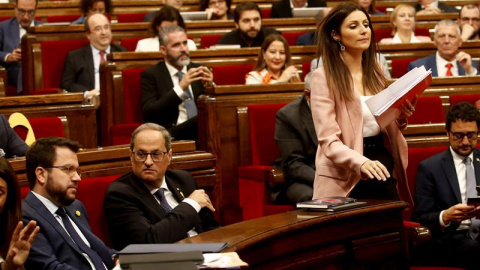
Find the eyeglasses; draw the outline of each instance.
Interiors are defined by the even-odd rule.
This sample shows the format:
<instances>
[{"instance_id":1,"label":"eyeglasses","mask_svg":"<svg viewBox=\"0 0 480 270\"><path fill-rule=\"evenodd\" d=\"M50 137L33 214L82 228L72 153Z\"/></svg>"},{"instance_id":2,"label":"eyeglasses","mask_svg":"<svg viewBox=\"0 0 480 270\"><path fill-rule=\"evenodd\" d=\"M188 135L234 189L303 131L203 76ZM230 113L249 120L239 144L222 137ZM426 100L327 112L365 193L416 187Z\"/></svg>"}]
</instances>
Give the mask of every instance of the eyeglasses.
<instances>
[{"instance_id":1,"label":"eyeglasses","mask_svg":"<svg viewBox=\"0 0 480 270\"><path fill-rule=\"evenodd\" d=\"M480 18L476 18L462 17L461 20L462 22L467 23L471 21L477 23L479 23L480 22Z\"/></svg>"},{"instance_id":2,"label":"eyeglasses","mask_svg":"<svg viewBox=\"0 0 480 270\"><path fill-rule=\"evenodd\" d=\"M23 9L19 8L17 8L17 13L18 11L19 15L24 16L26 13L28 16L32 16L35 15L36 11L36 9L28 10Z\"/></svg>"},{"instance_id":3,"label":"eyeglasses","mask_svg":"<svg viewBox=\"0 0 480 270\"><path fill-rule=\"evenodd\" d=\"M160 151L148 152L138 151L136 152L132 152L132 153L134 156L135 161L140 162L144 162L147 158L149 154L154 162L159 162L163 161L165 154L167 154L167 152Z\"/></svg>"},{"instance_id":4,"label":"eyeglasses","mask_svg":"<svg viewBox=\"0 0 480 270\"><path fill-rule=\"evenodd\" d=\"M70 177L74 177L76 172L80 178L82 173L82 172L80 167L75 168L75 166L71 165L64 165L62 166L54 166L46 168L44 169L50 169L54 168L62 170L65 173Z\"/></svg>"},{"instance_id":5,"label":"eyeglasses","mask_svg":"<svg viewBox=\"0 0 480 270\"><path fill-rule=\"evenodd\" d=\"M454 139L458 141L463 140L465 136L469 139L467 140L472 140L477 139L478 135L478 132L469 132L465 133L459 132L450 132L450 133Z\"/></svg>"},{"instance_id":6,"label":"eyeglasses","mask_svg":"<svg viewBox=\"0 0 480 270\"><path fill-rule=\"evenodd\" d=\"M210 1L208 5L211 7L212 6L221 5L225 3L225 0L219 0L215 1Z\"/></svg>"}]
</instances>

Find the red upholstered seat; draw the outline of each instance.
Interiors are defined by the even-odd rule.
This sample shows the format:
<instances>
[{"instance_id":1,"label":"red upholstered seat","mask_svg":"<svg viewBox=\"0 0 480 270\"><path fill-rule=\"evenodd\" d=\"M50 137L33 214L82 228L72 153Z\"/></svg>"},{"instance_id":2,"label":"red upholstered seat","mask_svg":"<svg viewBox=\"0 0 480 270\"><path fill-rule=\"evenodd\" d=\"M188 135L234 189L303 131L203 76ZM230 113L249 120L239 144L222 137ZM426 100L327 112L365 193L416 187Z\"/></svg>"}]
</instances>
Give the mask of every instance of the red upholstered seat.
<instances>
[{"instance_id":1,"label":"red upholstered seat","mask_svg":"<svg viewBox=\"0 0 480 270\"><path fill-rule=\"evenodd\" d=\"M111 131L113 136L112 138L114 145L123 144L128 144L130 141L130 137L135 128L139 126L143 121L141 110L141 74L145 69L142 68L138 69L128 69L122 70L123 90L123 97L118 98L123 98L125 114L123 116L124 122L120 123L114 124Z\"/></svg>"},{"instance_id":2,"label":"red upholstered seat","mask_svg":"<svg viewBox=\"0 0 480 270\"><path fill-rule=\"evenodd\" d=\"M204 49L209 48L209 47L217 44L219 39L223 36L218 34L217 34L214 34L210 35L202 35L200 41L200 47Z\"/></svg>"},{"instance_id":3,"label":"red upholstered seat","mask_svg":"<svg viewBox=\"0 0 480 270\"><path fill-rule=\"evenodd\" d=\"M226 66L212 66L212 70L214 81L217 85L230 85L245 84L245 78L248 73L253 70L253 65L228 65Z\"/></svg>"},{"instance_id":4,"label":"red upholstered seat","mask_svg":"<svg viewBox=\"0 0 480 270\"><path fill-rule=\"evenodd\" d=\"M408 72L408 65L412 62L418 59L416 58L405 58L401 59L393 59L392 62L392 78L399 78L401 77Z\"/></svg>"},{"instance_id":5,"label":"red upholstered seat","mask_svg":"<svg viewBox=\"0 0 480 270\"><path fill-rule=\"evenodd\" d=\"M438 96L420 96L418 100L414 114L408 119L409 124L419 124L440 123L445 123L445 116L444 112L441 98Z\"/></svg>"},{"instance_id":6,"label":"red upholstered seat","mask_svg":"<svg viewBox=\"0 0 480 270\"><path fill-rule=\"evenodd\" d=\"M387 14L387 7L385 6L375 6L375 9L379 11L385 13L383 14Z\"/></svg>"},{"instance_id":7,"label":"red upholstered seat","mask_svg":"<svg viewBox=\"0 0 480 270\"><path fill-rule=\"evenodd\" d=\"M65 137L65 133L63 124L61 118L57 117L44 117L42 118L29 118L28 121L29 121L33 131L36 139L40 138L49 137ZM13 128L17 135L24 140L27 136L28 131L26 127L21 126L17 126Z\"/></svg>"},{"instance_id":8,"label":"red upholstered seat","mask_svg":"<svg viewBox=\"0 0 480 270\"><path fill-rule=\"evenodd\" d=\"M85 40L61 40L43 41L41 42L42 58L42 64L44 84L44 88L60 88L60 83L65 60L67 53L71 51L75 50L90 43L86 38Z\"/></svg>"},{"instance_id":9,"label":"red upholstered seat","mask_svg":"<svg viewBox=\"0 0 480 270\"><path fill-rule=\"evenodd\" d=\"M309 61L307 62L303 62L302 64L302 68L303 80L305 80L306 75L310 72L311 68L311 62Z\"/></svg>"},{"instance_id":10,"label":"red upholstered seat","mask_svg":"<svg viewBox=\"0 0 480 270\"><path fill-rule=\"evenodd\" d=\"M65 22L69 23L74 21L81 17L81 14L71 14L69 15L51 15L47 17L47 22L50 23L54 23Z\"/></svg>"},{"instance_id":11,"label":"red upholstered seat","mask_svg":"<svg viewBox=\"0 0 480 270\"><path fill-rule=\"evenodd\" d=\"M0 16L0 21L3 21L8 20L12 18L12 16Z\"/></svg>"},{"instance_id":12,"label":"red upholstered seat","mask_svg":"<svg viewBox=\"0 0 480 270\"><path fill-rule=\"evenodd\" d=\"M270 18L271 14L271 9L269 8L267 9L261 9L262 19Z\"/></svg>"},{"instance_id":13,"label":"red upholstered seat","mask_svg":"<svg viewBox=\"0 0 480 270\"><path fill-rule=\"evenodd\" d=\"M305 34L307 32L285 32L281 35L284 36L287 41L287 43L291 46L295 46L298 38L301 35Z\"/></svg>"},{"instance_id":14,"label":"red upholstered seat","mask_svg":"<svg viewBox=\"0 0 480 270\"><path fill-rule=\"evenodd\" d=\"M238 168L239 176L239 185L240 205L243 211L243 220L246 220L287 211L294 209L291 205L273 205L270 201L269 191L267 187L266 172L273 168L271 165L280 154L278 147L274 138L275 128L275 119L277 111L286 104L263 104L261 105L252 105L248 106L248 120L250 128L251 158L251 164L246 166L242 166Z\"/></svg>"},{"instance_id":15,"label":"red upholstered seat","mask_svg":"<svg viewBox=\"0 0 480 270\"><path fill-rule=\"evenodd\" d=\"M423 28L419 27L421 28L416 28L415 31L414 30L416 36L423 36L430 37L430 32L429 28Z\"/></svg>"},{"instance_id":16,"label":"red upholstered seat","mask_svg":"<svg viewBox=\"0 0 480 270\"><path fill-rule=\"evenodd\" d=\"M454 105L459 102L463 102L463 101L475 104L476 101L480 100L480 94L470 94L468 95L450 95L449 99L450 103L450 107Z\"/></svg>"},{"instance_id":17,"label":"red upholstered seat","mask_svg":"<svg viewBox=\"0 0 480 270\"><path fill-rule=\"evenodd\" d=\"M129 51L132 52L134 52L136 48L137 44L139 40L143 39L143 37L135 37L131 38L122 38L121 41L121 45Z\"/></svg>"},{"instance_id":18,"label":"red upholstered seat","mask_svg":"<svg viewBox=\"0 0 480 270\"><path fill-rule=\"evenodd\" d=\"M124 13L120 14L117 14L117 22L120 23L125 23L140 22L144 22L144 18L146 14L147 13Z\"/></svg>"}]
</instances>

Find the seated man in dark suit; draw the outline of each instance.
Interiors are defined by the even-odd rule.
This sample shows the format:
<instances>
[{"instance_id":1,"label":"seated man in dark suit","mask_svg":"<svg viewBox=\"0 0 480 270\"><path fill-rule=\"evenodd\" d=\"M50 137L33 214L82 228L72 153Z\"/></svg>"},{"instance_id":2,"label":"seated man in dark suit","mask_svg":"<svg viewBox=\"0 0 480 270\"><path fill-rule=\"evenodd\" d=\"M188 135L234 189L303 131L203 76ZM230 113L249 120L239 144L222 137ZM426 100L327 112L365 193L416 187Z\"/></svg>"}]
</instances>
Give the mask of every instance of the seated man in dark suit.
<instances>
[{"instance_id":1,"label":"seated man in dark suit","mask_svg":"<svg viewBox=\"0 0 480 270\"><path fill-rule=\"evenodd\" d=\"M35 20L36 8L39 0L16 0L14 4L15 10L15 17L11 19L0 22L0 65L4 67L7 71L8 81L8 85L12 86L17 88L17 93L21 93L23 89L21 63L21 52L20 45L22 36L27 33L28 27L38 25L43 22Z\"/></svg>"},{"instance_id":2,"label":"seated man in dark suit","mask_svg":"<svg viewBox=\"0 0 480 270\"><path fill-rule=\"evenodd\" d=\"M282 0L272 3L270 17L273 18L291 18L293 17L292 10L293 8L297 8L320 7L326 7L326 3L324 1L314 0Z\"/></svg>"},{"instance_id":3,"label":"seated man in dark suit","mask_svg":"<svg viewBox=\"0 0 480 270\"><path fill-rule=\"evenodd\" d=\"M27 145L15 132L10 126L10 125L6 118L3 114L0 114L0 157L11 158L15 156L24 156L27 149Z\"/></svg>"},{"instance_id":4,"label":"seated man in dark suit","mask_svg":"<svg viewBox=\"0 0 480 270\"><path fill-rule=\"evenodd\" d=\"M427 70L432 68L432 75L433 77L473 75L478 75L478 64L472 61L472 57L468 54L462 51L459 51L459 48L462 44L460 29L458 25L453 21L449 20L442 20L437 24L435 28L434 43L437 48L436 54L419 59L410 63L408 67L408 70L424 65Z\"/></svg>"},{"instance_id":5,"label":"seated man in dark suit","mask_svg":"<svg viewBox=\"0 0 480 270\"><path fill-rule=\"evenodd\" d=\"M297 38L296 45L303 45L301 46L310 45L316 45L317 43L315 39L315 31L311 32L310 32L303 34ZM318 28L319 24L322 22L323 18L327 15L331 8L327 8L318 12L316 16L314 17L316 24L316 28Z\"/></svg>"},{"instance_id":6,"label":"seated man in dark suit","mask_svg":"<svg viewBox=\"0 0 480 270\"><path fill-rule=\"evenodd\" d=\"M242 47L257 47L261 46L266 36L274 33L279 34L278 30L262 27L262 14L260 8L255 3L249 2L239 2L234 11L234 20L236 29L222 36L218 42L218 44L222 44L227 45L227 44L234 45L238 44Z\"/></svg>"},{"instance_id":7,"label":"seated man in dark suit","mask_svg":"<svg viewBox=\"0 0 480 270\"><path fill-rule=\"evenodd\" d=\"M454 105L447 114L446 129L449 140L450 146L446 151L433 156L419 163L416 181L415 206L412 219L429 228L432 234L432 241L422 248L434 256L432 261L443 266L450 266L471 269L480 269L480 261L477 256L480 252L480 242L478 236L480 225L480 206L467 205L467 198L479 196L476 187L480 185L480 152L476 147L480 124L480 112L470 103L462 102ZM420 256L424 258L430 256Z\"/></svg>"},{"instance_id":8,"label":"seated man in dark suit","mask_svg":"<svg viewBox=\"0 0 480 270\"><path fill-rule=\"evenodd\" d=\"M451 13L457 13L458 11L456 8L449 5L441 2L437 0L419 0L417 4L414 6L416 11L416 15L427 15L432 14Z\"/></svg>"},{"instance_id":9,"label":"seated man in dark suit","mask_svg":"<svg viewBox=\"0 0 480 270\"><path fill-rule=\"evenodd\" d=\"M187 36L184 29L178 26L166 26L159 32L160 50L164 56L165 61L156 64L150 67L142 73L141 81L142 93L142 111L144 122L153 122L163 126L169 130L174 139L185 139L196 140L198 132L197 129L197 113L196 102L199 96L205 93L205 89L213 88L213 74L209 68L190 62L189 50L187 45L188 41Z\"/></svg>"},{"instance_id":10,"label":"seated man in dark suit","mask_svg":"<svg viewBox=\"0 0 480 270\"><path fill-rule=\"evenodd\" d=\"M310 106L310 92L311 72L305 77L305 86L304 95L300 98L290 103L278 111L276 117L276 125L275 138L281 153L280 158L276 161L276 165L283 169L286 181L286 184L283 190L273 199L277 203L283 203L285 198L288 203L293 204L304 201L311 200L313 195L313 183L315 176L315 159L318 142L314 127Z\"/></svg>"},{"instance_id":11,"label":"seated man in dark suit","mask_svg":"<svg viewBox=\"0 0 480 270\"><path fill-rule=\"evenodd\" d=\"M31 190L22 204L24 225L31 220L35 220L41 229L32 245L29 256L25 264L26 269L64 269L97 270L112 269L116 266L113 258L115 251L106 247L104 243L92 233L88 221L88 216L83 204L75 198L81 173L76 153L79 148L78 143L62 138L50 137L39 139L31 145L26 154L26 167L29 184Z\"/></svg>"},{"instance_id":12,"label":"seated man in dark suit","mask_svg":"<svg viewBox=\"0 0 480 270\"><path fill-rule=\"evenodd\" d=\"M172 243L193 235L218 227L218 223L214 220L212 211L215 211L209 197L204 190L197 189L194 179L185 171L167 169L172 159L171 138L167 130L161 126L153 123L144 123L133 132L130 146L131 156L132 172L121 177L112 183L107 190L104 201L104 206L110 237L115 248L122 249L129 244L166 243Z\"/></svg>"},{"instance_id":13,"label":"seated man in dark suit","mask_svg":"<svg viewBox=\"0 0 480 270\"><path fill-rule=\"evenodd\" d=\"M89 99L100 94L100 83L99 72L100 64L106 60L106 54L111 52L126 51L126 49L115 44L110 44L112 37L109 20L104 14L96 13L86 18L84 25L87 37L91 43L76 50L69 52L66 58L62 75L60 86L69 92L83 92L86 99Z\"/></svg>"}]
</instances>

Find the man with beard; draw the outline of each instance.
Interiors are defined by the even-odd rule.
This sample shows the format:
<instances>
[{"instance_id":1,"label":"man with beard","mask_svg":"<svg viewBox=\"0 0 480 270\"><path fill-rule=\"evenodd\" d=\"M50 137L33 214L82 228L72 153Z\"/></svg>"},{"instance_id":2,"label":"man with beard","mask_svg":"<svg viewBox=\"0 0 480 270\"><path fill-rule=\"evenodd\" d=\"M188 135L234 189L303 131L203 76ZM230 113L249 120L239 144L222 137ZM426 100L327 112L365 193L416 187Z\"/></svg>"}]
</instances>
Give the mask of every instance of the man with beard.
<instances>
[{"instance_id":1,"label":"man with beard","mask_svg":"<svg viewBox=\"0 0 480 270\"><path fill-rule=\"evenodd\" d=\"M218 42L218 44L238 44L242 47L257 47L261 46L266 36L270 34L280 34L277 30L264 27L262 27L262 14L260 8L255 3L249 2L239 2L234 11L234 18L236 29L222 36Z\"/></svg>"},{"instance_id":2,"label":"man with beard","mask_svg":"<svg viewBox=\"0 0 480 270\"><path fill-rule=\"evenodd\" d=\"M70 92L83 92L85 99L89 99L100 94L100 81L99 74L100 64L106 60L106 54L111 52L126 51L126 49L116 44L111 44L112 37L109 19L103 14L97 13L87 17L84 24L86 35L91 43L76 50L69 52L66 58L62 75L60 87Z\"/></svg>"},{"instance_id":3,"label":"man with beard","mask_svg":"<svg viewBox=\"0 0 480 270\"><path fill-rule=\"evenodd\" d=\"M476 147L480 123L480 112L470 103L462 102L454 105L447 114L446 125L446 130L450 145L446 151L433 156L419 163L416 181L415 206L412 219L429 228L432 234L432 241L420 250L431 252L435 262L445 266L450 266L469 269L480 269L480 261L477 257L480 252L480 244L478 236L480 225L480 206L475 206L467 202L467 198L478 197L476 186L480 186L480 151ZM431 256L418 256L423 258Z\"/></svg>"},{"instance_id":4,"label":"man with beard","mask_svg":"<svg viewBox=\"0 0 480 270\"><path fill-rule=\"evenodd\" d=\"M480 7L473 4L467 4L462 7L459 13L459 18L456 20L461 29L462 33L461 37L463 41L472 40L480 40Z\"/></svg>"},{"instance_id":5,"label":"man with beard","mask_svg":"<svg viewBox=\"0 0 480 270\"><path fill-rule=\"evenodd\" d=\"M187 44L188 40L184 29L178 26L166 26L159 32L160 50L164 56L165 61L150 67L142 73L141 79L142 97L142 112L144 121L156 123L163 126L169 130L172 136L176 139L196 140L198 132L197 127L197 114L196 101L200 95L205 93L205 89L210 89L214 87L213 80L213 75L210 69L190 62L189 50Z\"/></svg>"},{"instance_id":6,"label":"man with beard","mask_svg":"<svg viewBox=\"0 0 480 270\"><path fill-rule=\"evenodd\" d=\"M21 93L23 89L22 81L21 64L22 57L20 45L22 36L27 33L28 27L41 24L43 22L35 20L36 9L38 2L37 0L16 0L14 4L15 10L15 17L0 23L0 65L4 67L7 71L8 81L9 85L17 88L17 93Z\"/></svg>"},{"instance_id":7,"label":"man with beard","mask_svg":"<svg viewBox=\"0 0 480 270\"><path fill-rule=\"evenodd\" d=\"M35 242L32 244L29 256L25 264L26 269L64 269L97 270L111 269L116 266L113 258L115 251L106 247L103 242L91 232L86 211L82 203L75 199L81 172L76 153L80 146L76 143L64 138L51 137L39 139L31 145L26 154L26 163L27 177L31 191L27 194L26 199L22 202L23 220L26 225L31 220L36 220L40 230Z\"/></svg>"}]
</instances>

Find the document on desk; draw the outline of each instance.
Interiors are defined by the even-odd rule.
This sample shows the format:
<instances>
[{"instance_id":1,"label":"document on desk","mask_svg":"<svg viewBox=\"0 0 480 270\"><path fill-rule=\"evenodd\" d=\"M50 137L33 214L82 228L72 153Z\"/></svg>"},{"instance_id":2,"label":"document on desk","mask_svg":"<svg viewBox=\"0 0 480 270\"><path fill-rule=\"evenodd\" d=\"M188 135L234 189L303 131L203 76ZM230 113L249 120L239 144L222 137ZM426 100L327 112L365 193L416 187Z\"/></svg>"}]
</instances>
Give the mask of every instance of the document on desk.
<instances>
[{"instance_id":1,"label":"document on desk","mask_svg":"<svg viewBox=\"0 0 480 270\"><path fill-rule=\"evenodd\" d=\"M407 98L411 102L415 95L420 95L432 82L431 70L426 70L424 66L416 67L397 80L382 91L366 101L367 106L371 111L380 127L383 128L395 120L400 114L399 108Z\"/></svg>"},{"instance_id":2,"label":"document on desk","mask_svg":"<svg viewBox=\"0 0 480 270\"><path fill-rule=\"evenodd\" d=\"M122 250L118 253L119 255L126 254L139 254L156 253L160 253L164 252L166 253L179 252L196 251L200 251L204 253L217 253L224 249L228 244L228 242L218 242L214 243L209 243L187 244L133 244L129 245Z\"/></svg>"},{"instance_id":3,"label":"document on desk","mask_svg":"<svg viewBox=\"0 0 480 270\"><path fill-rule=\"evenodd\" d=\"M203 254L204 260L202 264L198 265L198 269L218 268L227 269L237 269L241 267L248 267L248 264L242 260L240 258L236 252L228 252L224 253L211 253Z\"/></svg>"}]
</instances>

